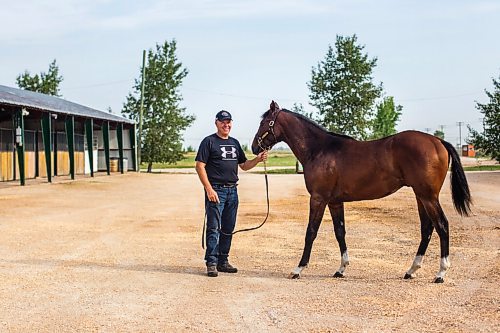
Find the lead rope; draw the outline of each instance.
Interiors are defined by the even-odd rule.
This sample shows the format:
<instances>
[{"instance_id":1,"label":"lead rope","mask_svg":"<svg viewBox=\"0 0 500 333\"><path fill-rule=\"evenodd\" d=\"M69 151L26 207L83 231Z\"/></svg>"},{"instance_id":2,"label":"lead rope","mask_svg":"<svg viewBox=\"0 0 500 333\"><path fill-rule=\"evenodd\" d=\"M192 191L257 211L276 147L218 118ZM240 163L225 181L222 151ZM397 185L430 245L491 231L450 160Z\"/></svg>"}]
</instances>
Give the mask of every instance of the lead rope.
<instances>
[{"instance_id":1,"label":"lead rope","mask_svg":"<svg viewBox=\"0 0 500 333\"><path fill-rule=\"evenodd\" d=\"M261 224L255 227L247 228L238 230L231 233L224 233L221 229L220 232L221 233L227 236L230 236L240 232L243 232L256 230L260 228L266 223L269 216L270 208L269 196L268 179L266 161L263 161L264 165L265 176L266 194L267 210L265 218ZM203 228L202 237L202 248L205 249L205 243L206 221L206 217L207 217L206 213L207 203L205 206L205 212Z\"/></svg>"},{"instance_id":2,"label":"lead rope","mask_svg":"<svg viewBox=\"0 0 500 333\"><path fill-rule=\"evenodd\" d=\"M266 222L268 218L269 214L270 207L269 200L268 180L267 173L266 160L265 162L264 160L265 181L266 187L266 193L267 209L266 216L262 223L258 226L244 229L241 229L233 232L229 234L223 233L225 232L219 231L223 234L228 236L236 234L236 233L249 231L256 230L262 227Z\"/></svg>"}]
</instances>

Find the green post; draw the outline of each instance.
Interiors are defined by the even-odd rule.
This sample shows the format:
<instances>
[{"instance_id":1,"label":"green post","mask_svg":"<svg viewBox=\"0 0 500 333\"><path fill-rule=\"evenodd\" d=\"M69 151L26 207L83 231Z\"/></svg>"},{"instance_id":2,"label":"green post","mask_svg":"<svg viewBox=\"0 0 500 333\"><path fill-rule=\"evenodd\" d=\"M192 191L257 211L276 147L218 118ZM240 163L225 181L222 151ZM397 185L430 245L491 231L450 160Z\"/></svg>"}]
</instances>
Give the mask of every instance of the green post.
<instances>
[{"instance_id":1,"label":"green post","mask_svg":"<svg viewBox=\"0 0 500 333\"><path fill-rule=\"evenodd\" d=\"M69 116L66 120L65 124L68 147L69 158L71 179L74 180L75 178L75 165L74 144L74 116Z\"/></svg>"},{"instance_id":2,"label":"green post","mask_svg":"<svg viewBox=\"0 0 500 333\"><path fill-rule=\"evenodd\" d=\"M39 138L39 130L36 130L35 135L35 178L38 178L39 176Z\"/></svg>"},{"instance_id":3,"label":"green post","mask_svg":"<svg viewBox=\"0 0 500 333\"><path fill-rule=\"evenodd\" d=\"M41 120L42 132L43 141L46 165L46 170L49 184L51 181L52 174L51 165L52 167L51 158L52 139L51 132L51 113L44 113Z\"/></svg>"},{"instance_id":4,"label":"green post","mask_svg":"<svg viewBox=\"0 0 500 333\"><path fill-rule=\"evenodd\" d=\"M118 123L117 128L117 134L119 153L119 166L122 174L124 173L123 166L123 123Z\"/></svg>"},{"instance_id":5,"label":"green post","mask_svg":"<svg viewBox=\"0 0 500 333\"><path fill-rule=\"evenodd\" d=\"M54 120L54 124L53 141L53 165L54 173L53 171L54 176L58 176L58 142L57 127Z\"/></svg>"},{"instance_id":6,"label":"green post","mask_svg":"<svg viewBox=\"0 0 500 333\"><path fill-rule=\"evenodd\" d=\"M104 121L103 124L102 128L105 153L105 158L107 174L110 175L110 153L109 134L109 121Z\"/></svg>"},{"instance_id":7,"label":"green post","mask_svg":"<svg viewBox=\"0 0 500 333\"><path fill-rule=\"evenodd\" d=\"M130 140L130 144L132 151L132 166L134 171L138 171L138 167L136 161L137 161L136 154L137 154L136 147L136 126L134 123L133 128L132 127L129 131Z\"/></svg>"},{"instance_id":8,"label":"green post","mask_svg":"<svg viewBox=\"0 0 500 333\"><path fill-rule=\"evenodd\" d=\"M138 171L140 171L140 165L142 161L141 157L142 137L142 129L143 117L144 101L145 79L146 81L145 72L145 68L146 50L143 50L142 70L141 93L141 101L140 106L139 123L138 144L137 158L139 166L137 170Z\"/></svg>"},{"instance_id":9,"label":"green post","mask_svg":"<svg viewBox=\"0 0 500 333\"><path fill-rule=\"evenodd\" d=\"M25 186L25 170L24 165L25 160L24 151L25 153L24 144L24 123L23 112L21 108L16 113L14 117L15 137L15 141L17 150L19 169L20 185Z\"/></svg>"},{"instance_id":10,"label":"green post","mask_svg":"<svg viewBox=\"0 0 500 333\"><path fill-rule=\"evenodd\" d=\"M89 161L90 171L91 177L94 177L93 162L93 119L87 119L85 122L85 129L87 141L87 146L89 157Z\"/></svg>"}]
</instances>

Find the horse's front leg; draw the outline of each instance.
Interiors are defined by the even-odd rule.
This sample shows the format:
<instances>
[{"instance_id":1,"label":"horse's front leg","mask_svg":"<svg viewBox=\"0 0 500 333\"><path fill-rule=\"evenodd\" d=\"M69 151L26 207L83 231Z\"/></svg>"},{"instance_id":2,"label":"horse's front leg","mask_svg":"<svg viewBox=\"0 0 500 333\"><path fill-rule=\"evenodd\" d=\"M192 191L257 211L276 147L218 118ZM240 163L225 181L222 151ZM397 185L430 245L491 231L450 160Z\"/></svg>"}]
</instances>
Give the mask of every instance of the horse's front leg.
<instances>
[{"instance_id":1,"label":"horse's front leg","mask_svg":"<svg viewBox=\"0 0 500 333\"><path fill-rule=\"evenodd\" d=\"M298 266L290 273L290 278L295 279L299 278L302 271L307 265L309 261L312 247L314 241L317 235L318 230L321 223L326 205L326 201L325 201L318 196L311 195L310 202L310 206L309 221L306 233L305 240L305 244L302 257L300 261Z\"/></svg>"},{"instance_id":2,"label":"horse's front leg","mask_svg":"<svg viewBox=\"0 0 500 333\"><path fill-rule=\"evenodd\" d=\"M341 264L338 270L335 272L334 277L344 277L344 273L346 268L349 264L349 260L345 238L346 233L345 229L344 206L342 202L338 203L330 203L328 204L330 212L332 217L334 229L335 236L338 242L340 250L341 256Z\"/></svg>"}]
</instances>

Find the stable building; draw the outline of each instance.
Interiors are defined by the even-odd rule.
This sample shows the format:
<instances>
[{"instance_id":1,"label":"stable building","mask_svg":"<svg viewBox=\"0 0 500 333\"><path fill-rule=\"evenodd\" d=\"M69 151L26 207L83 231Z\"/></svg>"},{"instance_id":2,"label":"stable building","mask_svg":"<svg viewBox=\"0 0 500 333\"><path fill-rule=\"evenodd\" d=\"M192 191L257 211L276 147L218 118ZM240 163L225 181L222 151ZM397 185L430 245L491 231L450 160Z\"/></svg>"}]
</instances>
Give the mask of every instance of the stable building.
<instances>
[{"instance_id":1,"label":"stable building","mask_svg":"<svg viewBox=\"0 0 500 333\"><path fill-rule=\"evenodd\" d=\"M138 170L137 159L135 121L110 113L93 109L58 97L0 85L0 181L8 181L19 180L23 186L26 179L45 177L51 182L53 176L70 176L74 180L76 175L88 174L93 177L95 172L104 171L109 175L116 164L120 173Z\"/></svg>"}]
</instances>

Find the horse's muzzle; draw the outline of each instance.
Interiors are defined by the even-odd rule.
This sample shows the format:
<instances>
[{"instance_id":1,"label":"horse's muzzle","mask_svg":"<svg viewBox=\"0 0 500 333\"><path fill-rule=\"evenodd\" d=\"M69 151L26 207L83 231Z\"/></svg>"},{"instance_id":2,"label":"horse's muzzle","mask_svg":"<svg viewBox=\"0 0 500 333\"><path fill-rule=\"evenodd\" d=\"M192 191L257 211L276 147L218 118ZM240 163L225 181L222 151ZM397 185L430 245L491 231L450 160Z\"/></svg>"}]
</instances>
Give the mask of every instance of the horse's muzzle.
<instances>
[{"instance_id":1,"label":"horse's muzzle","mask_svg":"<svg viewBox=\"0 0 500 333\"><path fill-rule=\"evenodd\" d=\"M254 142L252 145L252 153L255 155L259 154L262 150L262 149L259 145Z\"/></svg>"}]
</instances>

